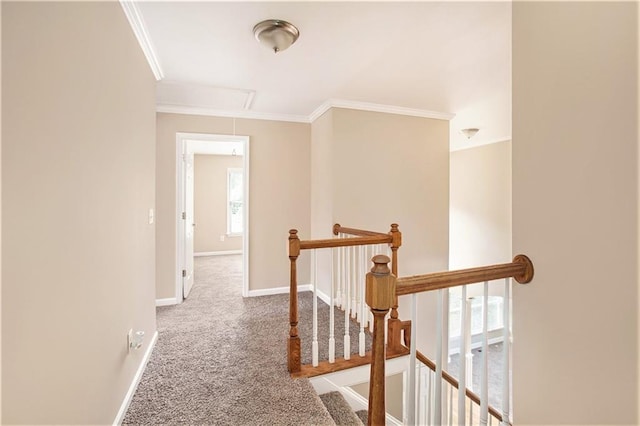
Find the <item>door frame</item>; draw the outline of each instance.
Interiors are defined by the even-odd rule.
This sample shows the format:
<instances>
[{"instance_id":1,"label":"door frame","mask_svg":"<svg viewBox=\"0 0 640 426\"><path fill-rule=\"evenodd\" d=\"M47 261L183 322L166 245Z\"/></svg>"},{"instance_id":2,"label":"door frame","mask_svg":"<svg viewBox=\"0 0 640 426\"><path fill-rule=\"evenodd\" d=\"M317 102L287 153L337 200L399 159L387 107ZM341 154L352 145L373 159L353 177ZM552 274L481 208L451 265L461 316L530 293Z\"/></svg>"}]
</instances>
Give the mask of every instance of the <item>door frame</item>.
<instances>
[{"instance_id":1,"label":"door frame","mask_svg":"<svg viewBox=\"0 0 640 426\"><path fill-rule=\"evenodd\" d=\"M185 208L185 188L183 155L186 151L189 142L202 142L206 143L227 142L243 143L243 179L244 193L243 224L244 228L243 237L243 270L242 297L248 297L249 291L249 202L250 140L248 136L177 132L176 137L176 196L175 227L176 231L175 280L175 295L177 304L183 302L183 283L182 270L184 269L185 237L182 215ZM200 153L207 154L206 148L195 148L191 150L196 154Z\"/></svg>"}]
</instances>

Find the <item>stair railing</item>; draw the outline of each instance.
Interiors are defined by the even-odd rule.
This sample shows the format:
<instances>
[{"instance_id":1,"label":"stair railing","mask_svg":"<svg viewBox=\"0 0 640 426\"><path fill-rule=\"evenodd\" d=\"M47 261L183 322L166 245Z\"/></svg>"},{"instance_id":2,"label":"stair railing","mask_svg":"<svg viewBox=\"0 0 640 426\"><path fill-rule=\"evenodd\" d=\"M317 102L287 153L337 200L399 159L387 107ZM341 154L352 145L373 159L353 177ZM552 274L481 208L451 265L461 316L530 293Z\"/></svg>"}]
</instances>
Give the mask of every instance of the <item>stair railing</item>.
<instances>
[{"instance_id":1,"label":"stair railing","mask_svg":"<svg viewBox=\"0 0 640 426\"><path fill-rule=\"evenodd\" d=\"M397 296L412 295L412 317L413 323L411 341L416 342L416 332L417 293L429 291L438 291L438 299L435 362L418 353L415 342L410 348L410 365L409 370L407 424L428 424L441 425L448 414L442 408L447 406L442 394L443 380L463 391L458 392L457 424L466 425L467 407L468 399L480 405L479 418L480 424L485 425L490 421L489 414L500 421L500 425L509 425L509 332L510 328L509 315L509 300L510 278L514 279L521 284L529 283L533 278L534 271L532 261L526 255L518 255L510 263L460 270L397 278L387 266L390 260L387 256L379 255L372 259L374 266L366 277L366 298L374 316L373 349L370 381L368 425L385 425L385 351L383 330L385 325L379 321L392 307ZM465 368L461 365L458 382L442 368L443 340L443 290L461 285L465 301L466 285L484 282L483 315L483 332L482 345L484 354L481 369L480 397L467 389ZM488 282L505 278L505 300L503 314L504 351L503 374L505 379L503 385L502 415L488 405L488 368L487 357L488 351L487 312ZM433 389L428 390L434 396L429 403L427 418L417 419L416 401L421 398L416 393L416 358L434 372ZM461 339L461 359L466 352L465 339ZM453 403L449 404L450 416L454 416ZM464 328L465 318L462 314L462 323Z\"/></svg>"},{"instance_id":2,"label":"stair railing","mask_svg":"<svg viewBox=\"0 0 640 426\"><path fill-rule=\"evenodd\" d=\"M397 274L398 262L398 250L402 243L402 236L397 224L392 224L389 233L377 232L345 227L335 223L332 229L334 238L313 240L300 240L296 229L289 230L288 247L288 254L290 261L290 303L289 307L290 331L287 347L289 372L295 377L309 377L369 363L371 358L370 353L365 351L365 330L367 322L372 325L368 307L365 302L364 279L369 259L373 256L382 253L390 254L392 270ZM312 260L313 316L311 351L312 355L311 364L302 365L301 339L299 333L297 260L303 250L311 250ZM318 305L318 251L324 249L331 250L331 277L330 294L325 296L330 308L329 319L329 348L327 361L320 361L318 351L318 323L317 319ZM388 321L390 347L389 356L399 356L409 352L401 343L401 332L408 336L409 323L398 320L397 307L397 297L394 297L391 316ZM334 328L334 306L344 310L345 316L344 352L343 357L336 357ZM352 319L359 321L359 346L358 357L351 358L349 326Z\"/></svg>"}]
</instances>

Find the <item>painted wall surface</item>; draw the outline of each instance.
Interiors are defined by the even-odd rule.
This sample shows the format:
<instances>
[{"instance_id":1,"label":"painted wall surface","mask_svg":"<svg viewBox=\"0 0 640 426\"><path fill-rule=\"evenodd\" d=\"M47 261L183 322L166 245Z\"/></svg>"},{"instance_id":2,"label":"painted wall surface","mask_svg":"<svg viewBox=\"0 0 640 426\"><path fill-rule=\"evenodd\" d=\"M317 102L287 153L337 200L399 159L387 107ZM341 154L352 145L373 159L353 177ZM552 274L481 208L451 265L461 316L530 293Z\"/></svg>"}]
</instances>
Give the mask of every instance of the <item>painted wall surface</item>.
<instances>
[{"instance_id":1,"label":"painted wall surface","mask_svg":"<svg viewBox=\"0 0 640 426\"><path fill-rule=\"evenodd\" d=\"M332 161L332 195L333 221L352 227L387 232L391 223L398 223L403 234L403 245L399 251L399 275L404 276L446 270L448 266L449 208L449 121L337 108L333 110ZM435 295L424 294L419 296L420 316L420 324L433 324L435 320ZM425 327L419 331L418 347L428 356L433 356L435 331L432 327ZM400 299L400 319L410 319L409 297Z\"/></svg>"},{"instance_id":2,"label":"painted wall surface","mask_svg":"<svg viewBox=\"0 0 640 426\"><path fill-rule=\"evenodd\" d=\"M451 152L450 163L450 269L454 270L508 262L512 261L512 222L511 213L512 209L511 188L512 171L511 160L511 140L473 148ZM489 287L492 295L503 295L502 279L498 285L492 283ZM468 298L482 292L482 284L468 287Z\"/></svg>"},{"instance_id":3,"label":"painted wall surface","mask_svg":"<svg viewBox=\"0 0 640 426\"><path fill-rule=\"evenodd\" d=\"M513 303L514 337L513 369L514 424L524 425L595 424L637 424L638 385L637 376L638 348L638 191L637 88L638 16L636 3L544 2L514 2L513 7L513 251L529 254L535 265L535 280L527 286L514 285Z\"/></svg>"},{"instance_id":4,"label":"painted wall surface","mask_svg":"<svg viewBox=\"0 0 640 426\"><path fill-rule=\"evenodd\" d=\"M387 413L399 420L403 420L403 410L404 412L403 401L404 387L403 374L396 374L385 377L385 408ZM370 383L368 382L350 386L353 390L368 400Z\"/></svg>"},{"instance_id":5,"label":"painted wall surface","mask_svg":"<svg viewBox=\"0 0 640 426\"><path fill-rule=\"evenodd\" d=\"M250 290L289 286L289 261L286 249L289 228L298 228L301 235L310 235L310 124L246 119L235 119L235 134L250 136L250 176L249 203L250 237L249 270ZM175 260L176 242L176 132L221 134L234 135L234 118L157 113L156 188L157 206L156 299L175 297L176 264ZM309 283L309 258L307 253L299 259L298 275L300 284Z\"/></svg>"},{"instance_id":6,"label":"painted wall surface","mask_svg":"<svg viewBox=\"0 0 640 426\"><path fill-rule=\"evenodd\" d=\"M229 168L243 169L243 156L214 155L194 155L194 220L196 224L194 235L194 253L238 250L242 250L242 236L227 236L227 174ZM219 241L222 235L225 241Z\"/></svg>"},{"instance_id":7,"label":"painted wall surface","mask_svg":"<svg viewBox=\"0 0 640 426\"><path fill-rule=\"evenodd\" d=\"M119 3L41 3L3 2L2 7L2 124L2 247L2 366L2 424L112 424L155 331L155 228L148 223L149 209L154 207L155 80ZM144 348L128 354L126 336L129 329L146 331Z\"/></svg>"},{"instance_id":8,"label":"painted wall surface","mask_svg":"<svg viewBox=\"0 0 640 426\"><path fill-rule=\"evenodd\" d=\"M311 128L311 239L318 239L333 238L332 228L334 223L333 206L333 156L333 109L329 109L312 123ZM330 295L331 287L331 274L332 250L316 250L317 259L318 287L325 294ZM345 227L349 224L342 223ZM338 255L336 251L336 260Z\"/></svg>"}]
</instances>

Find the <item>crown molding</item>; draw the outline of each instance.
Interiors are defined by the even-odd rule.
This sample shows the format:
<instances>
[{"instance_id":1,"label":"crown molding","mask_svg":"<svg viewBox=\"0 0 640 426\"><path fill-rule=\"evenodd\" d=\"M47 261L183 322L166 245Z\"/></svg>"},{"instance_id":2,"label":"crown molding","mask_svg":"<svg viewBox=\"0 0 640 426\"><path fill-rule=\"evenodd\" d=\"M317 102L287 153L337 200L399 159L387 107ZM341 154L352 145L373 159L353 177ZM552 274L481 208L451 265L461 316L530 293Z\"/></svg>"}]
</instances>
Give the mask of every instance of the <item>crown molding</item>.
<instances>
[{"instance_id":1,"label":"crown molding","mask_svg":"<svg viewBox=\"0 0 640 426\"><path fill-rule=\"evenodd\" d=\"M409 108L390 105L379 104L364 102L352 101L340 99L329 99L323 103L309 115L309 122L313 122L331 108L342 108L384 113L419 117L426 118L445 120L449 121L455 117L456 114L433 111Z\"/></svg>"},{"instance_id":2,"label":"crown molding","mask_svg":"<svg viewBox=\"0 0 640 426\"><path fill-rule=\"evenodd\" d=\"M264 113L246 110L240 111L218 110L210 108L179 105L160 104L156 106L156 112L167 113L194 115L215 116L219 117L240 118L289 122L310 123L308 116L284 114Z\"/></svg>"},{"instance_id":3,"label":"crown molding","mask_svg":"<svg viewBox=\"0 0 640 426\"><path fill-rule=\"evenodd\" d=\"M140 46L154 75L157 81L162 80L164 76L154 48L151 40L146 29L146 26L139 10L135 2L131 0L120 0L121 6L139 43Z\"/></svg>"},{"instance_id":4,"label":"crown molding","mask_svg":"<svg viewBox=\"0 0 640 426\"><path fill-rule=\"evenodd\" d=\"M157 104L156 111L163 113L170 113L192 115L197 115L252 119L306 123L312 123L331 108L341 108L410 116L443 120L450 120L455 117L455 114L407 108L395 106L335 99L329 99L323 103L308 116L302 115L265 113L246 110L235 111L185 105L163 104ZM254 97L249 93L251 100Z\"/></svg>"}]
</instances>

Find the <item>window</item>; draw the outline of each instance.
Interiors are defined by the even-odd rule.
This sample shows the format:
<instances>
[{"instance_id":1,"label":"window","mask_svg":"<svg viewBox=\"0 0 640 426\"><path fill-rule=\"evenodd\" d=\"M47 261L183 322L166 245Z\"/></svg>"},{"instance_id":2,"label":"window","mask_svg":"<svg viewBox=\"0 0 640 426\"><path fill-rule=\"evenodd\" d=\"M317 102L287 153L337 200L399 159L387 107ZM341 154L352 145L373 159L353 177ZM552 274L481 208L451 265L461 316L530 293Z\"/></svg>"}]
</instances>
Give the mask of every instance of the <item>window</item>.
<instances>
[{"instance_id":1,"label":"window","mask_svg":"<svg viewBox=\"0 0 640 426\"><path fill-rule=\"evenodd\" d=\"M487 314L488 320L488 331L497 330L503 328L503 298L498 296L488 296L488 310ZM450 295L449 335L450 339L460 336L460 322L462 303L460 295ZM471 335L482 334L482 297L475 297L471 299Z\"/></svg>"},{"instance_id":2,"label":"window","mask_svg":"<svg viewBox=\"0 0 640 426\"><path fill-rule=\"evenodd\" d=\"M242 169L237 169L229 168L227 176L227 231L228 235L241 235L243 231L243 173Z\"/></svg>"}]
</instances>

